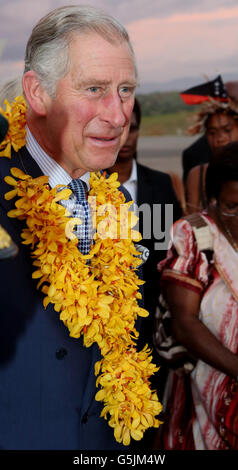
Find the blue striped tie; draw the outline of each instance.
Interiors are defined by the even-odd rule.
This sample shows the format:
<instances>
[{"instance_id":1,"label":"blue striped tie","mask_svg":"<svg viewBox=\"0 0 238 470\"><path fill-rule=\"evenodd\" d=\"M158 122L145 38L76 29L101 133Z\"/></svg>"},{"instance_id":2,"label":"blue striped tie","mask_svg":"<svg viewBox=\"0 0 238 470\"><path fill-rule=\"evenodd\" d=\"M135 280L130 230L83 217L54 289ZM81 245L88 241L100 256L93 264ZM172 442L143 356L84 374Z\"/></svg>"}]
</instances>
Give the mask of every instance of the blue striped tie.
<instances>
[{"instance_id":1,"label":"blue striped tie","mask_svg":"<svg viewBox=\"0 0 238 470\"><path fill-rule=\"evenodd\" d=\"M72 215L81 219L82 224L76 226L75 234L79 240L78 247L82 254L89 254L91 244L92 224L90 210L90 208L86 198L87 186L85 182L79 179L74 179L68 185L74 194L76 199L73 209Z\"/></svg>"}]
</instances>

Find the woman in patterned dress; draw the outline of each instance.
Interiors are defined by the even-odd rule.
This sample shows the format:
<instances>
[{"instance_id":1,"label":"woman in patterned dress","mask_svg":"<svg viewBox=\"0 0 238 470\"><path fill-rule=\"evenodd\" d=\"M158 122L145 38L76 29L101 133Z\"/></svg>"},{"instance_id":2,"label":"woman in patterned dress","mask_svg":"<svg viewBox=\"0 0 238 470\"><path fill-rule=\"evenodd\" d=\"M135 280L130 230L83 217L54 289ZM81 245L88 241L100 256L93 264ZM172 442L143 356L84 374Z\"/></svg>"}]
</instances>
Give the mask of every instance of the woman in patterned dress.
<instances>
[{"instance_id":1,"label":"woman in patterned dress","mask_svg":"<svg viewBox=\"0 0 238 470\"><path fill-rule=\"evenodd\" d=\"M199 250L195 235L192 227L186 218L178 220L173 227L173 240L166 259L159 264L158 268L161 273L161 280L164 296L169 306L172 318L172 330L175 337L197 360L195 367L190 374L171 372L170 387L168 394L167 413L163 427L163 449L215 450L238 449L238 291L238 141L224 147L217 159L209 164L206 179L207 198L209 203L208 209L200 214L208 226L212 245L212 260L208 257L206 252Z\"/></svg>"}]
</instances>

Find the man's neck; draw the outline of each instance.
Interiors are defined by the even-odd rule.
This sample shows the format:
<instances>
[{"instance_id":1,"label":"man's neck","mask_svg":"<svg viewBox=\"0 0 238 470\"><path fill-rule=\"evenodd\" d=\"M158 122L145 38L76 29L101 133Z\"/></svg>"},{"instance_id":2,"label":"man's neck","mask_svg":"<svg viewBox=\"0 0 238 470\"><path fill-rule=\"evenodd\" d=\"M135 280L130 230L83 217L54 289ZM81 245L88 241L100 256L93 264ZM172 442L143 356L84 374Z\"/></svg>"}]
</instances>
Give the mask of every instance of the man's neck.
<instances>
[{"instance_id":1,"label":"man's neck","mask_svg":"<svg viewBox=\"0 0 238 470\"><path fill-rule=\"evenodd\" d=\"M49 155L42 148L33 135L27 126L26 147L32 157L36 162L40 168L43 174L49 176L49 183L51 187L55 187L58 184L63 184L67 185L71 181L72 177L64 168ZM84 174L80 176L86 183L89 188L89 182L90 172L84 172ZM79 175L75 173L74 176L75 179L79 178Z\"/></svg>"},{"instance_id":2,"label":"man's neck","mask_svg":"<svg viewBox=\"0 0 238 470\"><path fill-rule=\"evenodd\" d=\"M69 168L68 164L64 164L64 161L59 159L55 158L55 156L50 150L44 141L44 137L45 133L43 132L39 132L38 126L34 126L34 122L32 123L29 119L29 122L27 122L27 126L29 129L33 137L37 143L46 154L51 158L56 161L57 164L69 175L71 179L76 179L81 178L84 174L89 173L84 169L80 168L74 169Z\"/></svg>"},{"instance_id":3,"label":"man's neck","mask_svg":"<svg viewBox=\"0 0 238 470\"><path fill-rule=\"evenodd\" d=\"M109 169L109 173L117 172L118 174L118 179L121 184L122 184L129 179L131 174L133 162L133 158L129 160L121 161L117 161L114 165L114 166Z\"/></svg>"}]
</instances>

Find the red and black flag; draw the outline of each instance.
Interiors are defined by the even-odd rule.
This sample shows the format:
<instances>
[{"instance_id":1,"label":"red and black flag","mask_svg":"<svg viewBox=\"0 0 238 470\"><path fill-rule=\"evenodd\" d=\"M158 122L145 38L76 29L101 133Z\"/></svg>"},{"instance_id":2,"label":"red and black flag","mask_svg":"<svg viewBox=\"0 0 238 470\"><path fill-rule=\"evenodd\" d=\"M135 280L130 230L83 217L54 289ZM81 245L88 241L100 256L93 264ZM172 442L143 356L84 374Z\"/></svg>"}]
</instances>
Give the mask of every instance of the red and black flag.
<instances>
[{"instance_id":1,"label":"red and black flag","mask_svg":"<svg viewBox=\"0 0 238 470\"><path fill-rule=\"evenodd\" d=\"M200 104L212 98L216 100L225 102L229 100L224 84L220 75L212 81L209 81L186 90L180 93L180 95L184 102L189 105L195 105Z\"/></svg>"}]
</instances>

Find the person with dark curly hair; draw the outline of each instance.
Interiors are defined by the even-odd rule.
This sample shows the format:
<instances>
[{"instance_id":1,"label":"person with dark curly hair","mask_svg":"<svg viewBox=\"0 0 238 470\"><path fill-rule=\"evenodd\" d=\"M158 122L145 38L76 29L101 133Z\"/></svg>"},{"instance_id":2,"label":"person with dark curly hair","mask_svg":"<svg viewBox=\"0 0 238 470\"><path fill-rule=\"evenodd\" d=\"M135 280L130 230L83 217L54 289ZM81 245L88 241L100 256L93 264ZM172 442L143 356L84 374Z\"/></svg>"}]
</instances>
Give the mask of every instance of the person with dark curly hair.
<instances>
[{"instance_id":1,"label":"person with dark curly hair","mask_svg":"<svg viewBox=\"0 0 238 470\"><path fill-rule=\"evenodd\" d=\"M172 332L177 341L186 348L188 353L196 360L192 371L171 371L168 386L167 416L164 420L163 431L163 448L171 450L231 450L238 449L238 322L238 157L238 141L221 148L217 156L208 166L206 174L206 194L208 203L207 210L182 218L173 225L173 239L166 259L159 264L162 290L171 314Z\"/></svg>"},{"instance_id":2,"label":"person with dark curly hair","mask_svg":"<svg viewBox=\"0 0 238 470\"><path fill-rule=\"evenodd\" d=\"M216 154L219 148L227 144L238 140L238 106L236 102L231 99L225 103L211 99L203 103L201 110L196 114L196 123L190 128L190 132L192 135L203 131L211 150L211 160L216 157ZM208 163L200 163L189 171L185 184L186 208L188 214L195 212L202 209L205 209L207 204L205 192L205 179Z\"/></svg>"}]
</instances>

